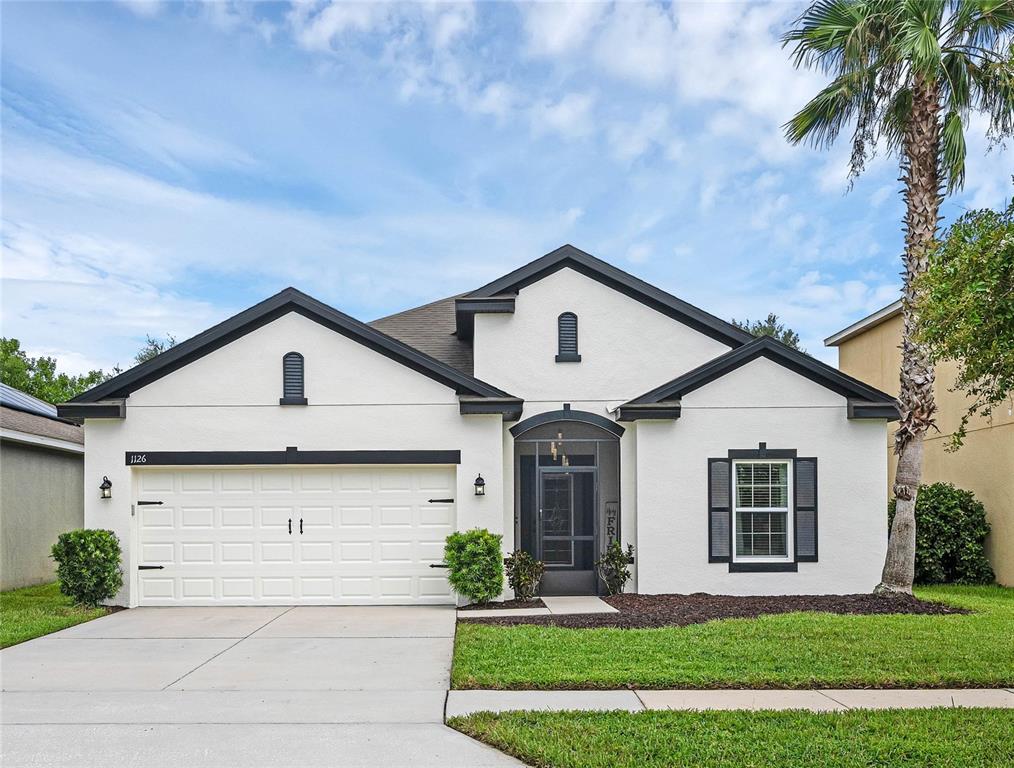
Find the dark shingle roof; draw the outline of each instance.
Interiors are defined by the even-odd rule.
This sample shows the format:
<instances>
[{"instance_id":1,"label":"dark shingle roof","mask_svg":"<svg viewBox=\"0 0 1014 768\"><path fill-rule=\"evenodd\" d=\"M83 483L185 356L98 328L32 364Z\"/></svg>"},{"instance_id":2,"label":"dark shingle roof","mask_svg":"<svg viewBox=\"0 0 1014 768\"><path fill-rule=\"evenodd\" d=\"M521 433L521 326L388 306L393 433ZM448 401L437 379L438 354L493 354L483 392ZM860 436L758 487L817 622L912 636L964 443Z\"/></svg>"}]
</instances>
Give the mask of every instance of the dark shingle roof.
<instances>
[{"instance_id":1,"label":"dark shingle roof","mask_svg":"<svg viewBox=\"0 0 1014 768\"><path fill-rule=\"evenodd\" d=\"M368 325L469 375L473 375L473 355L471 345L454 335L456 327L455 310L455 299L460 296L452 296L425 305L372 321Z\"/></svg>"},{"instance_id":2,"label":"dark shingle roof","mask_svg":"<svg viewBox=\"0 0 1014 768\"><path fill-rule=\"evenodd\" d=\"M84 444L84 435L81 427L63 421L8 407L4 404L0 409L0 428L35 435L63 440L79 444Z\"/></svg>"}]
</instances>

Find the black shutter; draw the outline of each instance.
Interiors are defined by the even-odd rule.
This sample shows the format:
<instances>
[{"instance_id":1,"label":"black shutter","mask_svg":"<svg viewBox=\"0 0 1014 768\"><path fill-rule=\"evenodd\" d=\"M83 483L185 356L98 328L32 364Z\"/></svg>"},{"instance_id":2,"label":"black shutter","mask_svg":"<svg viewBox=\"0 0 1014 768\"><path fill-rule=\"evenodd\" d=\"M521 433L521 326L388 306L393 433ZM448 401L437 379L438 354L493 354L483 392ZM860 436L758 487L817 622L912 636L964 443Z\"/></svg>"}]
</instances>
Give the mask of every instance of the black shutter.
<instances>
[{"instance_id":1,"label":"black shutter","mask_svg":"<svg viewBox=\"0 0 1014 768\"><path fill-rule=\"evenodd\" d=\"M296 352L291 352L283 355L283 395L280 401L282 405L306 404L304 393L304 360L302 355Z\"/></svg>"},{"instance_id":2,"label":"black shutter","mask_svg":"<svg viewBox=\"0 0 1014 768\"><path fill-rule=\"evenodd\" d=\"M571 312L565 312L558 317L558 354L556 358L556 362L579 362L581 358L578 352L578 324L577 316Z\"/></svg>"},{"instance_id":3,"label":"black shutter","mask_svg":"<svg viewBox=\"0 0 1014 768\"><path fill-rule=\"evenodd\" d=\"M816 562L818 553L817 538L817 458L797 458L794 463L794 482L795 553L797 562Z\"/></svg>"},{"instance_id":4,"label":"black shutter","mask_svg":"<svg viewBox=\"0 0 1014 768\"><path fill-rule=\"evenodd\" d=\"M731 473L731 461L727 459L708 459L709 488L708 493L708 510L709 562L729 562L731 558L731 506L732 502Z\"/></svg>"}]
</instances>

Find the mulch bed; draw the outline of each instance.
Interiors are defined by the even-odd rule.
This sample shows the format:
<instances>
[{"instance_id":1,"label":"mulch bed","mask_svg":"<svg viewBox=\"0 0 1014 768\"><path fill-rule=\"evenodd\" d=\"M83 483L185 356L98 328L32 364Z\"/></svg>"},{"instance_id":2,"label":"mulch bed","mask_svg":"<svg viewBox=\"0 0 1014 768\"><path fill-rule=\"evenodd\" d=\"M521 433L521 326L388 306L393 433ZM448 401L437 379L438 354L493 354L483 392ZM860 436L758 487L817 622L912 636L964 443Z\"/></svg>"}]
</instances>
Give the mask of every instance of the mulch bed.
<instances>
[{"instance_id":1,"label":"mulch bed","mask_svg":"<svg viewBox=\"0 0 1014 768\"><path fill-rule=\"evenodd\" d=\"M492 602L484 604L477 604L473 603L458 609L459 611L517 609L545 608L544 602L539 598L525 601L513 599L501 602Z\"/></svg>"},{"instance_id":2,"label":"mulch bed","mask_svg":"<svg viewBox=\"0 0 1014 768\"><path fill-rule=\"evenodd\" d=\"M590 614L473 618L462 618L467 622L500 625L528 624L572 628L649 628L697 624L720 619L757 617L767 615L802 611L860 615L889 614L921 614L928 615L967 614L971 611L935 602L925 601L909 596L881 596L869 594L777 596L735 596L696 593L687 595L673 594L654 595L624 594L602 598L620 612L615 614Z\"/></svg>"}]
</instances>

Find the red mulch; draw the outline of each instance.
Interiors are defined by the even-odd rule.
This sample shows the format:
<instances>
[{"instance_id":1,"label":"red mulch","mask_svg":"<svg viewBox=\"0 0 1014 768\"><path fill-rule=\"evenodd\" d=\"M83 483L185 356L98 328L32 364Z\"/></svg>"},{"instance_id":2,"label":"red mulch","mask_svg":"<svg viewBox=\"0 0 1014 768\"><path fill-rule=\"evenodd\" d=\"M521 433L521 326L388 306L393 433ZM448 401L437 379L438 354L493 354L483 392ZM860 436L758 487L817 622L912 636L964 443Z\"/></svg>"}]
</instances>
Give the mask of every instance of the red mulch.
<instances>
[{"instance_id":1,"label":"red mulch","mask_svg":"<svg viewBox=\"0 0 1014 768\"><path fill-rule=\"evenodd\" d=\"M926 615L967 614L967 610L935 602L924 601L910 596L881 596L870 594L775 596L735 596L696 593L688 595L670 594L655 595L623 594L602 598L620 612L615 614L586 614L472 618L461 619L469 622L500 625L514 625L527 624L573 628L649 628L697 624L719 619L740 618L753 618L763 615L797 612L819 612L860 615L889 614L922 614Z\"/></svg>"},{"instance_id":2,"label":"red mulch","mask_svg":"<svg viewBox=\"0 0 1014 768\"><path fill-rule=\"evenodd\" d=\"M539 597L534 599L525 601L513 599L501 602L493 602L482 604L475 603L467 605L458 609L460 611L485 610L545 608L545 605Z\"/></svg>"}]
</instances>

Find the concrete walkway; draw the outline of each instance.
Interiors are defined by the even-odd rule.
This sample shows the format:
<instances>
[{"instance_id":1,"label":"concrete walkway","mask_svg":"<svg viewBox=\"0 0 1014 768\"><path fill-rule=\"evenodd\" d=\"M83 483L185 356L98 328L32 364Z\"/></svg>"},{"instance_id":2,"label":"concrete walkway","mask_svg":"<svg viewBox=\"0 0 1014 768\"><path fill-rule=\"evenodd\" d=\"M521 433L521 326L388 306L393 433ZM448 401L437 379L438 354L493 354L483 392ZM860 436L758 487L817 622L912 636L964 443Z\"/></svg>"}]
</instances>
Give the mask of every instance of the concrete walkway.
<instances>
[{"instance_id":1,"label":"concrete walkway","mask_svg":"<svg viewBox=\"0 0 1014 768\"><path fill-rule=\"evenodd\" d=\"M534 608L490 609L459 611L459 617L466 618L473 618L572 614L605 613L618 613L617 609L595 596L564 596L552 597L548 596L541 598L545 606Z\"/></svg>"},{"instance_id":2,"label":"concrete walkway","mask_svg":"<svg viewBox=\"0 0 1014 768\"><path fill-rule=\"evenodd\" d=\"M365 766L519 766L518 762L443 725L455 621L453 607L285 607L209 608L144 608L121 612L0 651L2 682L0 763L6 768L64 766L76 768L175 768Z\"/></svg>"},{"instance_id":3,"label":"concrete walkway","mask_svg":"<svg viewBox=\"0 0 1014 768\"><path fill-rule=\"evenodd\" d=\"M449 690L446 708L446 717L460 716L482 711L500 712L518 710L557 711L573 710L594 711L623 710L631 712L654 710L804 710L816 712L837 712L855 709L917 708L941 707L1014 708L1014 689L871 690L867 689L830 690L617 690L595 691L529 691Z\"/></svg>"}]
</instances>

